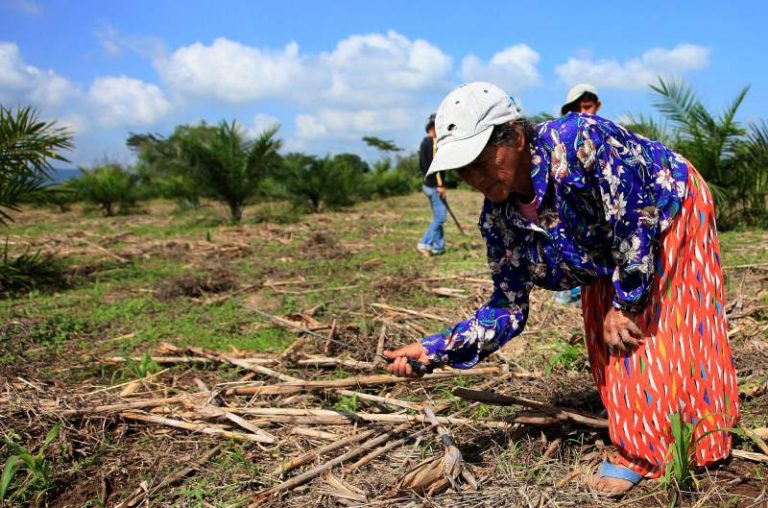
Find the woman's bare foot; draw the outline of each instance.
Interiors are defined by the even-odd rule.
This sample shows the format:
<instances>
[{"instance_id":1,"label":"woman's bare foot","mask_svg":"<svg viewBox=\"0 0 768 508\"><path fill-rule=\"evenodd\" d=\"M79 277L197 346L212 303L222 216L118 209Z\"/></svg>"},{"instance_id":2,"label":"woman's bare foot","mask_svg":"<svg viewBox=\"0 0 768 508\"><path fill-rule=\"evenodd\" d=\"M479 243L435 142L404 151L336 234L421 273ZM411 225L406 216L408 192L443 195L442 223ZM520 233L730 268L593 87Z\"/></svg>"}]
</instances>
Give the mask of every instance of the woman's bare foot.
<instances>
[{"instance_id":1,"label":"woman's bare foot","mask_svg":"<svg viewBox=\"0 0 768 508\"><path fill-rule=\"evenodd\" d=\"M622 496L632 488L635 484L628 480L618 478L606 477L602 477L598 474L595 474L592 478L590 485L592 489L607 496L616 497Z\"/></svg>"},{"instance_id":2,"label":"woman's bare foot","mask_svg":"<svg viewBox=\"0 0 768 508\"><path fill-rule=\"evenodd\" d=\"M603 495L611 497L621 497L639 482L644 476L627 468L622 466L614 465L605 460L600 466L597 472L589 482L590 487L595 491Z\"/></svg>"}]
</instances>

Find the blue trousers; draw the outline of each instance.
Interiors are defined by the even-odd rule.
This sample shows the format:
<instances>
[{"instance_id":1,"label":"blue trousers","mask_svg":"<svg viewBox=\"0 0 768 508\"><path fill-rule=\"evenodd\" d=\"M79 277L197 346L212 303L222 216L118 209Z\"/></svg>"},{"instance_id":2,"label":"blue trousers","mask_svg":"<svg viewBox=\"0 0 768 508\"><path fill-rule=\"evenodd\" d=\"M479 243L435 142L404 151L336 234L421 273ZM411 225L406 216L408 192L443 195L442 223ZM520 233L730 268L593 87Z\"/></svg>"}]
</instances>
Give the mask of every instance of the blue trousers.
<instances>
[{"instance_id":1,"label":"blue trousers","mask_svg":"<svg viewBox=\"0 0 768 508\"><path fill-rule=\"evenodd\" d=\"M436 188L430 187L423 185L422 188L424 194L428 197L433 214L433 219L419 243L419 248L429 250L434 254L438 254L443 252L445 248L443 228L446 218L447 210L445 204L440 197Z\"/></svg>"}]
</instances>

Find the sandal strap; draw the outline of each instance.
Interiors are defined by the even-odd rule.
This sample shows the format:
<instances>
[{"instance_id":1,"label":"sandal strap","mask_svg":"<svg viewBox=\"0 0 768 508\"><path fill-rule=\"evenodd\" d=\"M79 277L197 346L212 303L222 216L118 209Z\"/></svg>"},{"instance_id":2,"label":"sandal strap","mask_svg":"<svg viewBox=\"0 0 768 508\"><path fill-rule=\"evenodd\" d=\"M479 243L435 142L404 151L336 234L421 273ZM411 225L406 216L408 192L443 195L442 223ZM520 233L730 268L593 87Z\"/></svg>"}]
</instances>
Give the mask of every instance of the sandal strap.
<instances>
[{"instance_id":1,"label":"sandal strap","mask_svg":"<svg viewBox=\"0 0 768 508\"><path fill-rule=\"evenodd\" d=\"M598 473L601 478L604 477L614 478L626 480L636 485L644 476L625 467L612 464L607 461L603 461L600 466Z\"/></svg>"}]
</instances>

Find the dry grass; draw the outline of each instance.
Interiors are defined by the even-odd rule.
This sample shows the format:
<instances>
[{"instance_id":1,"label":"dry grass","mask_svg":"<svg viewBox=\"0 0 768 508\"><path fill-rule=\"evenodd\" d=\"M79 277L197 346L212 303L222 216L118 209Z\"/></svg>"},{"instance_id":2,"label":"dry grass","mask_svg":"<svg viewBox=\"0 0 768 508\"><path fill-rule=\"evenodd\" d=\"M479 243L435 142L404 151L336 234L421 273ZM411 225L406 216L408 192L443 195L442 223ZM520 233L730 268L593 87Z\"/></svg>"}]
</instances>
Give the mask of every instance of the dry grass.
<instances>
[{"instance_id":1,"label":"dry grass","mask_svg":"<svg viewBox=\"0 0 768 508\"><path fill-rule=\"evenodd\" d=\"M558 344L581 343L580 310L555 306L548 292L534 291L527 331L483 364L513 375L503 379L497 372L475 377L288 390L287 379L338 384L341 380L384 373L376 364L375 348L383 326L387 347L403 344L473 311L490 293L479 238L457 238L449 228L449 254L424 261L413 248L426 219L421 195L364 205L349 212L312 216L291 224L254 223L231 227L218 222L216 208L175 217L166 203L151 205L145 215L107 219L35 210L21 215L11 237L21 249L27 244L65 256L80 268L73 274L74 289L56 294L39 293L2 303L4 356L1 364L0 429L34 450L57 420L64 424L51 450L53 487L44 497L49 506L128 506L246 506L257 500L269 506L616 506L585 488L585 479L604 456L615 453L604 431L569 423L545 426L511 423L518 416L538 416L526 408L473 405L450 396L453 386L478 387L600 416L603 409L584 361L543 373ZM768 271L759 266L727 269L732 344L743 394L744 424L750 427L766 426L768 363ZM439 416L460 419L445 425L479 484L477 492L464 487L431 493L399 492L394 487L416 465L442 456L443 447L435 429L420 421L423 403L437 406ZM766 466L735 458L720 468L700 473L701 488L682 497L682 506L764 506ZM398 444L351 471L349 467L372 450L364 450L305 483L268 498L255 497L285 480L276 473L286 461L368 430L366 439L315 457L286 475L294 478L374 440ZM765 232L724 236L724 265L760 263L768 237ZM671 497L656 482L643 482L620 506L666 506ZM456 192L451 201L463 223L472 225L478 202L474 194ZM277 321L247 310L249 306L277 317ZM413 421L387 423L379 420L396 417ZM755 451L749 443L737 440L737 447ZM169 419L188 428L169 426Z\"/></svg>"}]
</instances>

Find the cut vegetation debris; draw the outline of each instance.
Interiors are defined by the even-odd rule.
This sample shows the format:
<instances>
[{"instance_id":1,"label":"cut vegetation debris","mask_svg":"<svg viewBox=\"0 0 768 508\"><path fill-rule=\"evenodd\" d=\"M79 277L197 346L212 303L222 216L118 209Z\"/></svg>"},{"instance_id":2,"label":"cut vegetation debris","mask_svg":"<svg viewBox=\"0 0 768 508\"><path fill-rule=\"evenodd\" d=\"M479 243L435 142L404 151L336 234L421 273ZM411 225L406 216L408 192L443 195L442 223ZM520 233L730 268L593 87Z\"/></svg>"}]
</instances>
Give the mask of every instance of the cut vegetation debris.
<instances>
[{"instance_id":1,"label":"cut vegetation debris","mask_svg":"<svg viewBox=\"0 0 768 508\"><path fill-rule=\"evenodd\" d=\"M25 211L11 231L10 248L54 251L82 267L65 293L36 292L14 300L0 300L3 353L0 359L0 429L5 437L47 466L42 477L19 467L9 479L7 495L14 505L83 506L261 506L284 507L377 506L613 506L615 502L597 497L584 485L599 464L612 454L602 407L583 354L580 309L555 306L549 293L534 290L526 332L477 367L467 371L440 369L418 380L393 377L382 368L381 352L439 330L465 316L490 296L482 244L456 238L444 257L425 260L413 249L420 230L421 195L364 204L349 212L315 215L289 225L262 223L221 226L209 219L221 212L202 209L175 217L167 203L156 203L142 216L109 218L60 215L40 210ZM707 472L693 471L697 479L690 492L678 493L655 482L643 482L623 500L621 506L666 506L674 498L682 506L758 506L765 501L768 456L758 443L768 424L768 275L762 266L768 234L756 230L722 237L728 283L728 317L744 412L733 460ZM476 195L456 190L450 199L462 223L473 223L479 203ZM21 449L1 444L4 460Z\"/></svg>"}]
</instances>

